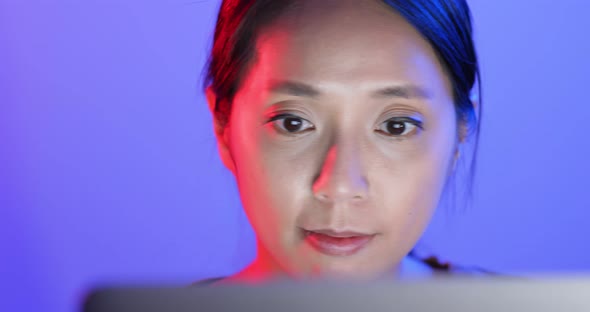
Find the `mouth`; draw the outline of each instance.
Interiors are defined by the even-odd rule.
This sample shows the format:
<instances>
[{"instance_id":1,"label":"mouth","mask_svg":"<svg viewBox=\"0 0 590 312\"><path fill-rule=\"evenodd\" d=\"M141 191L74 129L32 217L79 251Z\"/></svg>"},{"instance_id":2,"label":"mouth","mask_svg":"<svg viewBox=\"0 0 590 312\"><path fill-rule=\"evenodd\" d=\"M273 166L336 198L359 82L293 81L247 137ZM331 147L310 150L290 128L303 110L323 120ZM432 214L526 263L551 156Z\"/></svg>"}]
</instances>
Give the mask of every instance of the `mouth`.
<instances>
[{"instance_id":1,"label":"mouth","mask_svg":"<svg viewBox=\"0 0 590 312\"><path fill-rule=\"evenodd\" d=\"M309 230L303 229L304 241L317 251L323 254L333 256L350 256L357 253L363 249L372 241L376 234L372 234L352 231L339 231L328 229Z\"/></svg>"}]
</instances>

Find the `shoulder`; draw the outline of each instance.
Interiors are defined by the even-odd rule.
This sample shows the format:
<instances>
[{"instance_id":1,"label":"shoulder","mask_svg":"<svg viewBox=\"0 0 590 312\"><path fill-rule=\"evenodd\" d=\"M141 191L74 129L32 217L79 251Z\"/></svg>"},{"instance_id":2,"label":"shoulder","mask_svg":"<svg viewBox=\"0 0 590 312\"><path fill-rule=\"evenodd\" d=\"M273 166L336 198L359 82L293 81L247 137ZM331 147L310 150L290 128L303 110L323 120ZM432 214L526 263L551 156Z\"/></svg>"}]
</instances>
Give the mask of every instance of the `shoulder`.
<instances>
[{"instance_id":1,"label":"shoulder","mask_svg":"<svg viewBox=\"0 0 590 312\"><path fill-rule=\"evenodd\" d=\"M196 281L189 285L192 287L205 286L207 286L212 285L222 281L227 277L214 277L212 278L208 278Z\"/></svg>"},{"instance_id":2,"label":"shoulder","mask_svg":"<svg viewBox=\"0 0 590 312\"><path fill-rule=\"evenodd\" d=\"M482 268L474 266L468 266L447 262L440 261L437 257L432 256L424 258L417 257L413 255L409 255L403 259L400 269L399 277L403 278L443 277L454 276L487 276L495 275L497 274Z\"/></svg>"}]
</instances>

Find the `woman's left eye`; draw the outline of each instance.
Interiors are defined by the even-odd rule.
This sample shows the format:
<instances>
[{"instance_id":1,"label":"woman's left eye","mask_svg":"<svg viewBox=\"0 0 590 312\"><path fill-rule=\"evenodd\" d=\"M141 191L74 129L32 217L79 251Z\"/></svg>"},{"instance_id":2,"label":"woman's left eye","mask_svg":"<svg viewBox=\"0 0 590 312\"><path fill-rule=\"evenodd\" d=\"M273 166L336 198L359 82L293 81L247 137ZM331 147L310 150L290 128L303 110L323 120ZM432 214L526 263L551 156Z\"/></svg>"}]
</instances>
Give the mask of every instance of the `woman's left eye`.
<instances>
[{"instance_id":1,"label":"woman's left eye","mask_svg":"<svg viewBox=\"0 0 590 312\"><path fill-rule=\"evenodd\" d=\"M380 128L377 130L388 136L398 137L411 135L415 132L422 128L422 123L414 118L404 117L396 117L388 120L381 124Z\"/></svg>"}]
</instances>

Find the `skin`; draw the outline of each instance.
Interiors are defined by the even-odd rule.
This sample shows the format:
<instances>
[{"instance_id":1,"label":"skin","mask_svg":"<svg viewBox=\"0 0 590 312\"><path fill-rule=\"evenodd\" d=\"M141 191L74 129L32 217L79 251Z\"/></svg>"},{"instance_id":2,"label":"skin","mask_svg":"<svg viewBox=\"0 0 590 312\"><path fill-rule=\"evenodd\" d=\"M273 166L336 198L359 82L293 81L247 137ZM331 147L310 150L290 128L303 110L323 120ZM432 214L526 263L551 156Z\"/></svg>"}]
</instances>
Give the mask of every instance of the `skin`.
<instances>
[{"instance_id":1,"label":"skin","mask_svg":"<svg viewBox=\"0 0 590 312\"><path fill-rule=\"evenodd\" d=\"M433 49L403 17L378 1L308 0L289 10L269 27L262 29L256 43L256 55L234 100L229 123L226 127L214 124L222 162L236 176L243 206L257 235L259 255L250 266L231 279L250 280L281 276L303 279L322 277L368 279L395 275L401 261L413 247L429 223L455 162L460 141L450 82ZM367 246L351 256L332 256L318 252L307 243L302 229L350 230L375 235ZM278 114L288 114L302 125L293 133L287 132L284 119L268 121ZM393 135L387 130L393 124L406 127L402 135ZM212 110L215 97L209 89L208 99ZM419 127L406 120L422 122Z\"/></svg>"}]
</instances>

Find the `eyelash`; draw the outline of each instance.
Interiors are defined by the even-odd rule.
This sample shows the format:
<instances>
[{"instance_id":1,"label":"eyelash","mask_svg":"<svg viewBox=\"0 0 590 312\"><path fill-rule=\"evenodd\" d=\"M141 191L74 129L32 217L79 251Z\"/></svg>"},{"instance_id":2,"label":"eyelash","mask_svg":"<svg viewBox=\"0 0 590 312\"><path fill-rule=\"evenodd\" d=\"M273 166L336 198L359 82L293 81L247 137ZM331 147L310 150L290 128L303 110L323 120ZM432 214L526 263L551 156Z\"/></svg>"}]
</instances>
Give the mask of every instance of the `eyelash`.
<instances>
[{"instance_id":1,"label":"eyelash","mask_svg":"<svg viewBox=\"0 0 590 312\"><path fill-rule=\"evenodd\" d=\"M392 122L404 124L404 128L406 129L410 128L409 132L411 132L415 129L418 129L415 131L419 131L423 130L423 125L421 121L410 117L392 117L381 124L381 125L385 125L390 122ZM380 130L378 131L389 137L400 138L410 135L404 131L405 134L398 134L400 135L390 134L389 132ZM411 127L406 126L409 124Z\"/></svg>"},{"instance_id":2,"label":"eyelash","mask_svg":"<svg viewBox=\"0 0 590 312\"><path fill-rule=\"evenodd\" d=\"M288 114L284 113L282 114L278 114L270 118L268 122L272 122L275 128L277 128L275 121L286 120L284 119L291 118L301 120L305 123L305 122L311 125L311 127L309 127L303 131L294 132L290 132L283 128L279 126L280 127L279 131L285 134L293 136L302 133L306 131L315 129L315 128L310 122L305 119L293 114Z\"/></svg>"},{"instance_id":3,"label":"eyelash","mask_svg":"<svg viewBox=\"0 0 590 312\"><path fill-rule=\"evenodd\" d=\"M268 122L272 122L284 120L288 118L291 118L303 121L303 123L307 123L312 126L306 128L302 131L290 132L282 127L278 126L280 128L279 131L288 135L295 135L311 130L316 129L310 122L305 119L293 114L278 114L270 118ZM419 120L409 117L393 117L380 124L383 125L387 125L387 123L392 122L401 123L405 125L404 127L408 128L407 125L411 125L410 130L416 129L423 130L423 123ZM401 138L408 135L407 133L398 135L389 133L389 132L379 129L375 131L377 131L388 137Z\"/></svg>"}]
</instances>

